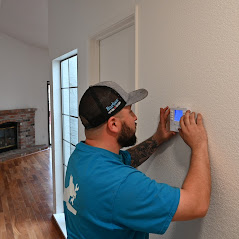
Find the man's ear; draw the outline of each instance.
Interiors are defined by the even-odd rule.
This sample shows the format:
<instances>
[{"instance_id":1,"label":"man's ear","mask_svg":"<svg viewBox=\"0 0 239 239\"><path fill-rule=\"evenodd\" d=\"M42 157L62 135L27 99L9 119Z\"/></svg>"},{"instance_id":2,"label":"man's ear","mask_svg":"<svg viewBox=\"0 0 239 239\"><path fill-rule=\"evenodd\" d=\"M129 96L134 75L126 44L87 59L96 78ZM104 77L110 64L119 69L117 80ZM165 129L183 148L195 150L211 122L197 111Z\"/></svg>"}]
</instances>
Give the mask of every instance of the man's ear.
<instances>
[{"instance_id":1,"label":"man's ear","mask_svg":"<svg viewBox=\"0 0 239 239\"><path fill-rule=\"evenodd\" d=\"M115 133L119 133L121 129L121 120L120 122L119 118L113 116L109 118L107 124L108 129L112 132Z\"/></svg>"}]
</instances>

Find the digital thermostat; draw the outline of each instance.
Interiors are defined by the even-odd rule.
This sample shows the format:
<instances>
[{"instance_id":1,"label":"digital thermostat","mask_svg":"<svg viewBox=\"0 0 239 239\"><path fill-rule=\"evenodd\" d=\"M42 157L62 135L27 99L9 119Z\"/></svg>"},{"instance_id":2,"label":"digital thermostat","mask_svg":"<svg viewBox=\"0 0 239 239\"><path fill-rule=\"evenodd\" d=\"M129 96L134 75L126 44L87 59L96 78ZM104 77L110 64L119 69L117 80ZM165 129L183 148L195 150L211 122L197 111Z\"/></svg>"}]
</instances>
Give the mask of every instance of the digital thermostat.
<instances>
[{"instance_id":1,"label":"digital thermostat","mask_svg":"<svg viewBox=\"0 0 239 239\"><path fill-rule=\"evenodd\" d=\"M183 115L185 115L185 114L187 110L186 108L170 108L170 131L179 132L178 129L181 128L180 125L180 120Z\"/></svg>"}]
</instances>

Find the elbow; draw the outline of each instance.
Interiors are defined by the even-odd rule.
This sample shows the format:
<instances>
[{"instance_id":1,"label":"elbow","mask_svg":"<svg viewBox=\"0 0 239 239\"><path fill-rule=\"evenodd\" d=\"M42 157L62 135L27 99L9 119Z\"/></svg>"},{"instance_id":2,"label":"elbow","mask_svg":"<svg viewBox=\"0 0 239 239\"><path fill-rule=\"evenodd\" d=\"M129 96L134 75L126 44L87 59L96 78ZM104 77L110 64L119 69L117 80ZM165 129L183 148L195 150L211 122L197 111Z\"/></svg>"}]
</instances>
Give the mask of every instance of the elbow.
<instances>
[{"instance_id":1,"label":"elbow","mask_svg":"<svg viewBox=\"0 0 239 239\"><path fill-rule=\"evenodd\" d=\"M183 189L181 189L180 200L178 208L174 216L173 220L176 221L183 221L196 219L205 217L206 216L209 209L210 199L210 194L206 195L195 193L193 193L187 190Z\"/></svg>"},{"instance_id":2,"label":"elbow","mask_svg":"<svg viewBox=\"0 0 239 239\"><path fill-rule=\"evenodd\" d=\"M203 218L207 215L208 209L202 209L197 213L196 218Z\"/></svg>"},{"instance_id":3,"label":"elbow","mask_svg":"<svg viewBox=\"0 0 239 239\"><path fill-rule=\"evenodd\" d=\"M193 201L197 204L194 204L194 206L196 213L196 218L204 218L207 214L209 209L210 203L210 198L211 194L210 191L206 191L208 192L204 194L202 193L194 195L195 196L197 197L194 197L195 201Z\"/></svg>"},{"instance_id":4,"label":"elbow","mask_svg":"<svg viewBox=\"0 0 239 239\"><path fill-rule=\"evenodd\" d=\"M197 208L195 217L198 218L204 218L206 216L209 209L209 203L200 203L203 204L197 207Z\"/></svg>"}]
</instances>

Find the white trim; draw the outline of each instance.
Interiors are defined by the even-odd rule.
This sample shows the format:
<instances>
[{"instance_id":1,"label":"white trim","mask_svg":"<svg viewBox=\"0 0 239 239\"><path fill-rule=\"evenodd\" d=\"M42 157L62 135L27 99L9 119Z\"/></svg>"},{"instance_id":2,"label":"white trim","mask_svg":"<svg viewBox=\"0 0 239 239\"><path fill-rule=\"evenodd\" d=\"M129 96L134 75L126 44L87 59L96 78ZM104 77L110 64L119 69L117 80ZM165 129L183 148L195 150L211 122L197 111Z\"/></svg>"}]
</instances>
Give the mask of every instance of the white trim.
<instances>
[{"instance_id":1,"label":"white trim","mask_svg":"<svg viewBox=\"0 0 239 239\"><path fill-rule=\"evenodd\" d=\"M67 233L66 229L65 218L64 213L60 213L56 214L53 214L53 218L54 218L56 222L63 234L66 239L67 237Z\"/></svg>"},{"instance_id":2,"label":"white trim","mask_svg":"<svg viewBox=\"0 0 239 239\"><path fill-rule=\"evenodd\" d=\"M62 134L60 129L62 124L61 119L61 109L60 86L60 60L53 60L52 63L52 110L51 108L52 116L52 163L53 185L53 208L55 213L62 212L64 203L59 203L60 199L63 202L63 189L62 184L63 180L63 176L61 172L63 172L62 155Z\"/></svg>"},{"instance_id":3,"label":"white trim","mask_svg":"<svg viewBox=\"0 0 239 239\"><path fill-rule=\"evenodd\" d=\"M90 38L89 48L90 46L89 53L89 84L92 85L99 82L99 77L100 73L99 66L99 58L100 58L99 54L99 50L100 40L96 40L96 38L92 38L91 40Z\"/></svg>"},{"instance_id":4,"label":"white trim","mask_svg":"<svg viewBox=\"0 0 239 239\"><path fill-rule=\"evenodd\" d=\"M62 152L63 152L62 147L62 123L61 101L60 68L60 61L70 57L78 53L77 49L76 49L57 58L52 61L52 89L52 97L51 101L52 103L51 107L52 117L52 163L53 185L53 210L56 214L64 212L63 203L64 179L64 170Z\"/></svg>"},{"instance_id":5,"label":"white trim","mask_svg":"<svg viewBox=\"0 0 239 239\"><path fill-rule=\"evenodd\" d=\"M100 41L108 37L129 27L134 25L135 23L135 14L131 14L131 15L114 24L107 28L97 33L92 35L89 40L89 81L90 85L93 84L97 83L100 81L99 76L100 76L99 63L99 47Z\"/></svg>"},{"instance_id":6,"label":"white trim","mask_svg":"<svg viewBox=\"0 0 239 239\"><path fill-rule=\"evenodd\" d=\"M97 40L103 40L108 37L109 37L114 34L123 30L130 27L130 26L134 25L135 19L135 18L134 14L131 14L131 15L120 21L101 31L96 34L92 37L90 38Z\"/></svg>"},{"instance_id":7,"label":"white trim","mask_svg":"<svg viewBox=\"0 0 239 239\"><path fill-rule=\"evenodd\" d=\"M63 55L58 57L59 58L57 58L52 61L59 61L59 62L68 58L70 58L70 57L78 54L78 50L76 49L73 50Z\"/></svg>"},{"instance_id":8,"label":"white trim","mask_svg":"<svg viewBox=\"0 0 239 239\"><path fill-rule=\"evenodd\" d=\"M135 9L135 89L139 89L139 8L138 4L136 4ZM135 114L138 115L139 109L138 104L135 104Z\"/></svg>"}]
</instances>

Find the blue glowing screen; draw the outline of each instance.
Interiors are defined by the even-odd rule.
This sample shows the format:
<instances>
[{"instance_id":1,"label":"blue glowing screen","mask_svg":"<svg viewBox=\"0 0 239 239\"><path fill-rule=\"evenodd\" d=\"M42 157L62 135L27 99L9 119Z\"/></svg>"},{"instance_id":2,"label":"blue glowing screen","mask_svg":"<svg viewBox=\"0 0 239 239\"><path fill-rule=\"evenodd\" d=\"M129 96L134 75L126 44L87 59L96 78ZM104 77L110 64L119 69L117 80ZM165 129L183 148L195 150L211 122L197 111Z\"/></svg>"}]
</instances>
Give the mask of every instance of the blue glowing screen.
<instances>
[{"instance_id":1,"label":"blue glowing screen","mask_svg":"<svg viewBox=\"0 0 239 239\"><path fill-rule=\"evenodd\" d=\"M183 110L175 110L175 115L174 120L176 121L180 121L180 120L183 115Z\"/></svg>"}]
</instances>

